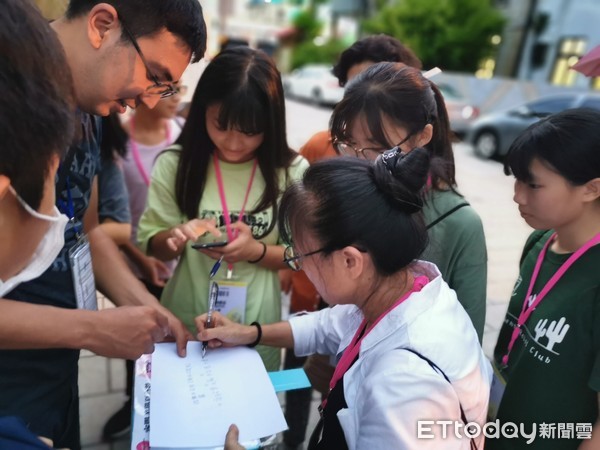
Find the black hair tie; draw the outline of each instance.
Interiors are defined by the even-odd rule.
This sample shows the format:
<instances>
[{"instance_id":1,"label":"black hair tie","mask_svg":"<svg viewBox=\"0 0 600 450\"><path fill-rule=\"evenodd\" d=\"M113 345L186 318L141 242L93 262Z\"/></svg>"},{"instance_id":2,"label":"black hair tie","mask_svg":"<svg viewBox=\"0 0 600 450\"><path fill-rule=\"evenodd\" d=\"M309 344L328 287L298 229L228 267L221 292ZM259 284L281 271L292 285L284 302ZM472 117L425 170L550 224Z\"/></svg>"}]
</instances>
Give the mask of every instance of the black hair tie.
<instances>
[{"instance_id":1,"label":"black hair tie","mask_svg":"<svg viewBox=\"0 0 600 450\"><path fill-rule=\"evenodd\" d=\"M256 347L259 344L262 337L262 328L260 324L256 321L255 321L250 324L250 326L254 326L258 329L258 334L256 340L250 344L247 345L247 347L252 348Z\"/></svg>"}]
</instances>

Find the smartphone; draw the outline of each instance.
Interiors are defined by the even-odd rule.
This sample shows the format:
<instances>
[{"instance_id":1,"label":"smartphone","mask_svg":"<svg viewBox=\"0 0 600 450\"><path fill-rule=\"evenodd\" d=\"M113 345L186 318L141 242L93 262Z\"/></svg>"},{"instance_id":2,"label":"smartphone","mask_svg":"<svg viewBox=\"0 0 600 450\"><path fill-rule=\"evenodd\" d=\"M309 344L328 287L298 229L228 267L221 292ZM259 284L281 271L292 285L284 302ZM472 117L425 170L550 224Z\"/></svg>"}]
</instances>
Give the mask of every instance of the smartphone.
<instances>
[{"instance_id":1,"label":"smartphone","mask_svg":"<svg viewBox=\"0 0 600 450\"><path fill-rule=\"evenodd\" d=\"M193 244L192 243L192 248L195 249L205 249L217 247L222 247L227 245L229 241L216 241L214 242L207 242L201 243L197 242Z\"/></svg>"},{"instance_id":2,"label":"smartphone","mask_svg":"<svg viewBox=\"0 0 600 450\"><path fill-rule=\"evenodd\" d=\"M198 238L196 242L192 244L192 248L197 249L206 249L226 246L228 243L227 234L223 233L219 238L210 233L206 233Z\"/></svg>"}]
</instances>

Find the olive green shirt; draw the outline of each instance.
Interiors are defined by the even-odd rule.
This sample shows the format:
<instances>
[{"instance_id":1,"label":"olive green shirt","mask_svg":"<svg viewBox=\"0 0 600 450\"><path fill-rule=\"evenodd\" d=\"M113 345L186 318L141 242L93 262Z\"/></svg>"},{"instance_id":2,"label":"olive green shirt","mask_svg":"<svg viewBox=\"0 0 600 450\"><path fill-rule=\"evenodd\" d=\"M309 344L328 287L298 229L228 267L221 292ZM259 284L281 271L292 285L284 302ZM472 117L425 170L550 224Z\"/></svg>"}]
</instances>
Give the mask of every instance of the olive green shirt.
<instances>
[{"instance_id":1,"label":"olive green shirt","mask_svg":"<svg viewBox=\"0 0 600 450\"><path fill-rule=\"evenodd\" d=\"M194 319L207 311L209 284L209 274L216 261L191 247L192 243L188 243L172 276L165 287L160 302L178 317L195 336L197 332ZM143 250L147 251L148 242L156 233L189 221L180 210L175 199L175 182L179 156L178 151L169 151L161 155L157 160L153 170L146 208L139 222L138 240ZM281 321L281 299L280 284L277 271L245 262L238 262L233 267L234 279L247 284L245 323L256 321L262 324ZM232 164L221 161L220 165L227 204L232 222L237 221L247 190L254 160L243 163ZM198 209L198 218L216 219L218 226L225 226L225 221L213 164L209 164L205 188ZM268 245L282 244L277 226L271 227L275 218L271 209L250 214L244 213L244 221L251 229L254 238ZM281 192L287 185L301 178L308 165L304 157L298 156L287 171L279 168ZM248 198L246 211L252 211L264 192L266 182L258 168ZM258 345L258 349L268 370L279 370L280 350ZM223 263L215 279L222 279L227 269L227 264Z\"/></svg>"},{"instance_id":2,"label":"olive green shirt","mask_svg":"<svg viewBox=\"0 0 600 450\"><path fill-rule=\"evenodd\" d=\"M458 209L430 228L429 233L430 244L420 259L435 263L439 269L443 278L456 293L459 301L469 315L481 342L485 323L486 307L487 263L487 253L483 226L480 218L471 206L467 205ZM426 204L423 210L426 224L431 224L441 216L460 204L467 203L465 199L453 191L431 191L428 196Z\"/></svg>"}]
</instances>

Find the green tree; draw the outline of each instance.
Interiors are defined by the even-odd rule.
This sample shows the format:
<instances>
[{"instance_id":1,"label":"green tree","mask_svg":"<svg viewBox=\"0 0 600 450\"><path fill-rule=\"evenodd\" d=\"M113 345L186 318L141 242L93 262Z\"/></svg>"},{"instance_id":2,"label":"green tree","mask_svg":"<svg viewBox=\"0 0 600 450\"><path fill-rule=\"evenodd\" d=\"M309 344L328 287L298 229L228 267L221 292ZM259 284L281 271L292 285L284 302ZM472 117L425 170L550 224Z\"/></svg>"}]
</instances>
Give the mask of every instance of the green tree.
<instances>
[{"instance_id":1,"label":"green tree","mask_svg":"<svg viewBox=\"0 0 600 450\"><path fill-rule=\"evenodd\" d=\"M308 9L300 11L294 18L292 22L294 27L297 31L297 41L299 42L310 41L320 34L323 25L316 17L314 9L312 7Z\"/></svg>"},{"instance_id":2,"label":"green tree","mask_svg":"<svg viewBox=\"0 0 600 450\"><path fill-rule=\"evenodd\" d=\"M292 55L291 68L293 69L298 68L306 64L317 63L322 63L332 65L338 60L340 54L347 46L343 41L333 39L328 41L322 45L317 45L311 41L306 41L296 46Z\"/></svg>"},{"instance_id":3,"label":"green tree","mask_svg":"<svg viewBox=\"0 0 600 450\"><path fill-rule=\"evenodd\" d=\"M377 14L363 23L363 30L368 33L386 33L399 39L413 50L423 62L425 69L437 66L445 70L473 72L477 70L481 60L491 55L493 51L492 36L501 33L505 20L502 14L492 6L490 0L395 0L380 8Z\"/></svg>"},{"instance_id":4,"label":"green tree","mask_svg":"<svg viewBox=\"0 0 600 450\"><path fill-rule=\"evenodd\" d=\"M327 0L309 0L305 8L298 12L292 21L293 25L296 30L295 44L292 55L291 68L294 69L306 64L315 63L320 63L333 64L344 49L345 45L342 41L335 39L317 43L315 40L321 33L324 24L317 17L317 9L319 5L327 2Z\"/></svg>"}]
</instances>

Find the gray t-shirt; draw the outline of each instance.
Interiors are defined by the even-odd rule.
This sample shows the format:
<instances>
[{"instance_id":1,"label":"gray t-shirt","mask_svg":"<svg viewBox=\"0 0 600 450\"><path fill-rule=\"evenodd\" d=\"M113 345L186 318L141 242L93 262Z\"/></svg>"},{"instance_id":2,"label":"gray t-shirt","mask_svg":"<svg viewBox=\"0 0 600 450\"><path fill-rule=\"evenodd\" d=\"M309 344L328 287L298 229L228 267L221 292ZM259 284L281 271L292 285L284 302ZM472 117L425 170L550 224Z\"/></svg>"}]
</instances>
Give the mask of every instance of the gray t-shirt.
<instances>
[{"instance_id":1,"label":"gray t-shirt","mask_svg":"<svg viewBox=\"0 0 600 450\"><path fill-rule=\"evenodd\" d=\"M129 207L129 198L123 174L120 168L114 160L103 160L98 175L98 213L100 223L104 222L107 218L119 223L131 223L131 215Z\"/></svg>"}]
</instances>

